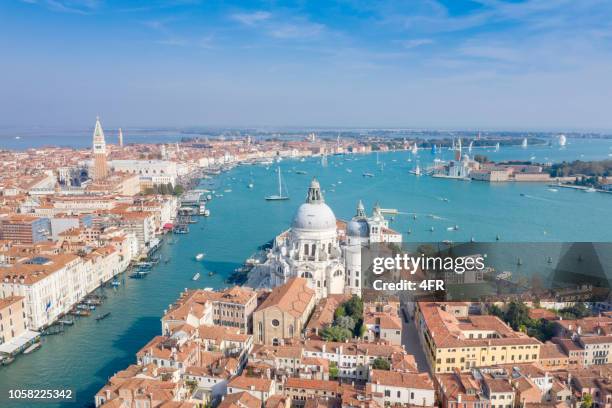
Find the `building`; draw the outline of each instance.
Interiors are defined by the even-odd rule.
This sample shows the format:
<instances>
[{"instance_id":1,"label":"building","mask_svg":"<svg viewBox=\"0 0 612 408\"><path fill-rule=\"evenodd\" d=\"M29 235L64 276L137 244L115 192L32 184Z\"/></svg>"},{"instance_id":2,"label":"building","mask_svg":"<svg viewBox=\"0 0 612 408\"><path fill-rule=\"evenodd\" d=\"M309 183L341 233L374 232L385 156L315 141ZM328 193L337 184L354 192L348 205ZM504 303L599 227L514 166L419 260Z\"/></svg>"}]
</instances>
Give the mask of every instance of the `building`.
<instances>
[{"instance_id":1,"label":"building","mask_svg":"<svg viewBox=\"0 0 612 408\"><path fill-rule=\"evenodd\" d=\"M367 218L361 201L358 206L356 215L351 222L347 223L337 220L331 208L326 204L318 181L313 179L308 190L306 202L300 205L294 217L291 228L276 237L272 249L268 251L266 261L254 269L250 275L262 279L257 286L278 286L297 276L307 279L310 288L314 289L318 299L332 295L345 293L361 295L361 249L370 243L391 242L401 243L402 235L390 229L383 215L383 210L376 204L372 217Z\"/></svg>"},{"instance_id":2,"label":"building","mask_svg":"<svg viewBox=\"0 0 612 408\"><path fill-rule=\"evenodd\" d=\"M202 324L212 324L239 329L241 333L251 332L252 322L252 317L257 305L257 293L248 287L235 286L221 291L204 290L187 291L182 293L178 301L167 311L162 319L162 333L167 333L174 327L187 323L197 327ZM196 313L199 317L194 317Z\"/></svg>"},{"instance_id":3,"label":"building","mask_svg":"<svg viewBox=\"0 0 612 408\"><path fill-rule=\"evenodd\" d=\"M414 373L398 372L382 370L371 370L369 382L367 385L367 393L372 395L373 399L378 401L381 406L412 406L433 407L435 404L435 391L433 382L428 373Z\"/></svg>"},{"instance_id":4,"label":"building","mask_svg":"<svg viewBox=\"0 0 612 408\"><path fill-rule=\"evenodd\" d=\"M255 311L253 317L253 323L255 343L278 345L286 338L299 338L316 304L316 298L315 291L310 287L307 279L294 277L284 284L273 289L264 301Z\"/></svg>"},{"instance_id":5,"label":"building","mask_svg":"<svg viewBox=\"0 0 612 408\"><path fill-rule=\"evenodd\" d=\"M106 144L102 127L99 118L97 116L93 137L93 147L92 151L93 157L93 170L92 177L95 182L103 181L108 177L109 173L107 161L107 157Z\"/></svg>"},{"instance_id":6,"label":"building","mask_svg":"<svg viewBox=\"0 0 612 408\"><path fill-rule=\"evenodd\" d=\"M475 367L488 366L498 364L513 364L534 362L539 360L541 342L536 339L515 331L505 323L495 316L468 315L469 304L465 303L437 302L418 302L415 319L427 359L434 373L446 373L457 369L461 371L468 371Z\"/></svg>"},{"instance_id":7,"label":"building","mask_svg":"<svg viewBox=\"0 0 612 408\"><path fill-rule=\"evenodd\" d=\"M14 214L0 219L0 239L6 240L10 240L16 243L31 244L49 240L51 233L51 226L48 218L41 218L30 215L22 214Z\"/></svg>"},{"instance_id":8,"label":"building","mask_svg":"<svg viewBox=\"0 0 612 408\"><path fill-rule=\"evenodd\" d=\"M11 296L0 300L0 345L10 341L26 332L27 328L27 321L25 313L25 307L24 298L21 296Z\"/></svg>"}]
</instances>

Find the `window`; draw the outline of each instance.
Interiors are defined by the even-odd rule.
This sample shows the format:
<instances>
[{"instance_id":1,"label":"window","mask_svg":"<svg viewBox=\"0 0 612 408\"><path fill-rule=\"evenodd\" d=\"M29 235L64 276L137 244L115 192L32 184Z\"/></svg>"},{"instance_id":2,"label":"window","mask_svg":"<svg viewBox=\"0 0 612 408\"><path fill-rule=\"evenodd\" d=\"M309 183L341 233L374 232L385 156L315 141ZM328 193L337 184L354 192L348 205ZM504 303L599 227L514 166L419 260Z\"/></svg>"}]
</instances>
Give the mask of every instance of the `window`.
<instances>
[{"instance_id":1,"label":"window","mask_svg":"<svg viewBox=\"0 0 612 408\"><path fill-rule=\"evenodd\" d=\"M273 327L277 327L281 324L280 323L278 319L273 319L271 322L271 323Z\"/></svg>"}]
</instances>

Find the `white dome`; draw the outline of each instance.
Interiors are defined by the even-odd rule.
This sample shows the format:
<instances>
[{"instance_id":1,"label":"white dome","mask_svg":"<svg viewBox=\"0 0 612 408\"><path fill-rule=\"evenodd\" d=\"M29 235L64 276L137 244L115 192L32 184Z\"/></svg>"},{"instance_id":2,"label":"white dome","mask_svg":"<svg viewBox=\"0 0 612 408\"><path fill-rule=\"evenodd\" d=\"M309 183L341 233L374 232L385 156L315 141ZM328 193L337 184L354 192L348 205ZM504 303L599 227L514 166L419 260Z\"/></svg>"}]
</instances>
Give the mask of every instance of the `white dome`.
<instances>
[{"instance_id":1,"label":"white dome","mask_svg":"<svg viewBox=\"0 0 612 408\"><path fill-rule=\"evenodd\" d=\"M308 202L300 205L293 220L292 227L293 228L308 230L327 230L336 229L336 218L330 207L326 204L322 202L316 203L308 203Z\"/></svg>"},{"instance_id":2,"label":"white dome","mask_svg":"<svg viewBox=\"0 0 612 408\"><path fill-rule=\"evenodd\" d=\"M369 237L369 227L367 221L364 219L355 219L350 221L347 225L347 235L351 237L358 237L365 238Z\"/></svg>"}]
</instances>

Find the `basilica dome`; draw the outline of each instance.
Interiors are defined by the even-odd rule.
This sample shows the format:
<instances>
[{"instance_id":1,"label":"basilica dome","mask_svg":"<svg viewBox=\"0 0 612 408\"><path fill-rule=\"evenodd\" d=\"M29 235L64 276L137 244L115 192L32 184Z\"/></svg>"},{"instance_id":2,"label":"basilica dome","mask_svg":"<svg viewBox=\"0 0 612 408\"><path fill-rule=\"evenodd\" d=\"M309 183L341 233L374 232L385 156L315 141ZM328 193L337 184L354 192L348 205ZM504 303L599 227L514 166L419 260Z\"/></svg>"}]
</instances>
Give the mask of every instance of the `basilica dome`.
<instances>
[{"instance_id":1,"label":"basilica dome","mask_svg":"<svg viewBox=\"0 0 612 408\"><path fill-rule=\"evenodd\" d=\"M320 186L317 180L313 179L309 188L306 202L300 205L293 219L292 228L308 230L327 231L336 229L336 218L330 207L325 203L320 190Z\"/></svg>"}]
</instances>

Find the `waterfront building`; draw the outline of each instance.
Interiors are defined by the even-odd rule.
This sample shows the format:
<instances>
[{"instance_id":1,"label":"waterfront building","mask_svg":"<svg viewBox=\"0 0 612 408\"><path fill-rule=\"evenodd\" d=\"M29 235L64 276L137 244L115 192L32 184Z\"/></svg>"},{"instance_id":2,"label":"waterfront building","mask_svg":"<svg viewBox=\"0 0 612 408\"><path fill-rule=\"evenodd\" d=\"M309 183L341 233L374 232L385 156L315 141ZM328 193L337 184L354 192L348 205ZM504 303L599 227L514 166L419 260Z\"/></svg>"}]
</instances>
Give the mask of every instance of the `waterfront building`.
<instances>
[{"instance_id":1,"label":"waterfront building","mask_svg":"<svg viewBox=\"0 0 612 408\"><path fill-rule=\"evenodd\" d=\"M161 160L111 160L108 165L116 172L123 172L139 176L141 184L147 180L154 185L168 184L175 185L179 175L184 174L185 170L181 171L180 167L175 161Z\"/></svg>"},{"instance_id":2,"label":"waterfront building","mask_svg":"<svg viewBox=\"0 0 612 408\"><path fill-rule=\"evenodd\" d=\"M12 296L24 296L25 311L27 319L27 327L32 330L39 330L53 323L59 317L69 312L71 308L103 282L107 281L120 272L119 266L120 260L118 252L113 247L103 247L95 250L81 257L71 254L45 255L30 256L0 270L0 298L6 298Z\"/></svg>"},{"instance_id":3,"label":"waterfront building","mask_svg":"<svg viewBox=\"0 0 612 408\"><path fill-rule=\"evenodd\" d=\"M6 240L10 240L17 243L28 244L32 244L49 240L51 233L51 228L49 218L40 217L24 214L12 214L6 217L0 217L0 239Z\"/></svg>"},{"instance_id":4,"label":"waterfront building","mask_svg":"<svg viewBox=\"0 0 612 408\"><path fill-rule=\"evenodd\" d=\"M307 279L294 277L282 285L274 288L261 305L258 306L253 315L253 331L256 343L277 345L289 338L299 338L313 310L316 303L315 291L309 287Z\"/></svg>"},{"instance_id":5,"label":"waterfront building","mask_svg":"<svg viewBox=\"0 0 612 408\"><path fill-rule=\"evenodd\" d=\"M497 364L514 364L537 361L539 357L541 343L536 339L515 331L505 323L495 316L468 315L469 304L465 303L439 302L418 302L415 319L418 329L421 342L425 350L426 357L434 373L445 373L455 370L468 371L475 367L487 366Z\"/></svg>"},{"instance_id":6,"label":"waterfront building","mask_svg":"<svg viewBox=\"0 0 612 408\"><path fill-rule=\"evenodd\" d=\"M106 143L102 127L98 116L96 122L93 137L93 147L92 151L93 157L93 179L96 183L104 180L108 177L109 173L107 158Z\"/></svg>"},{"instance_id":7,"label":"waterfront building","mask_svg":"<svg viewBox=\"0 0 612 408\"><path fill-rule=\"evenodd\" d=\"M0 298L0 346L24 334L27 330L27 322L25 314L25 308L24 297L20 296L10 296L3 299Z\"/></svg>"},{"instance_id":8,"label":"waterfront building","mask_svg":"<svg viewBox=\"0 0 612 408\"><path fill-rule=\"evenodd\" d=\"M362 202L359 203L356 216L348 223L338 221L330 207L326 204L318 180L312 179L305 203L300 205L294 217L291 228L276 237L272 249L268 251L265 263L256 266L250 274L253 281L259 280L259 286L277 286L286 282L293 277L301 277L307 279L309 287L315 290L317 300L335 294L361 294L361 250L367 245L386 242L402 243L401 234L391 230L380 206L375 205L372 217L366 217Z\"/></svg>"}]
</instances>

